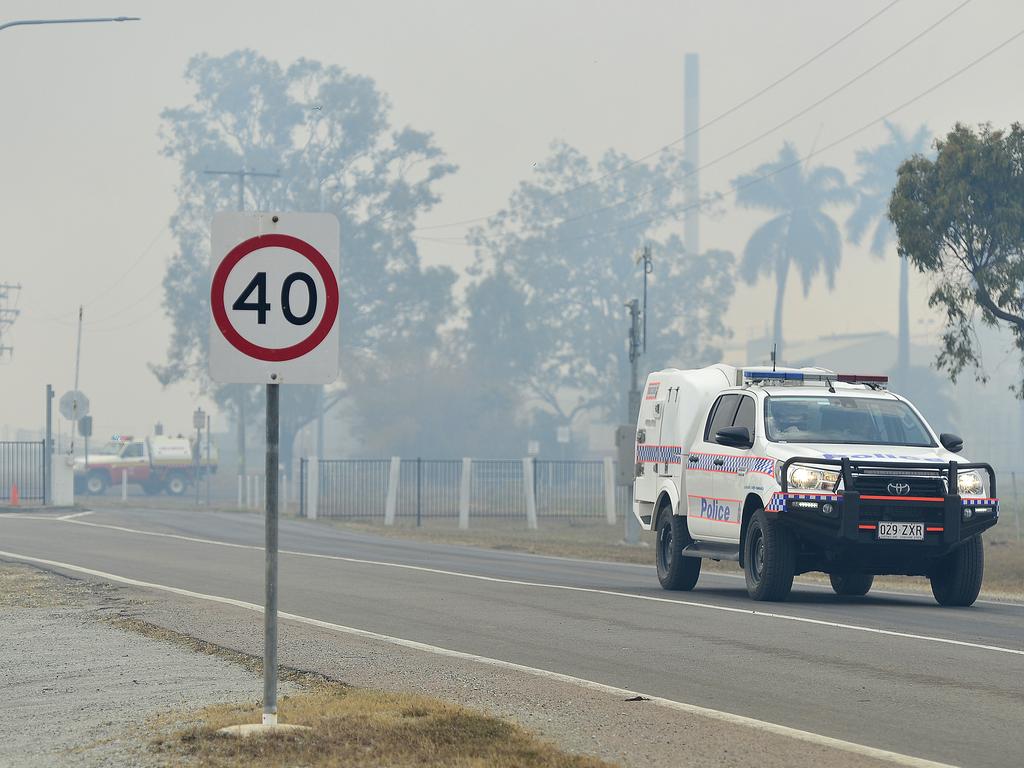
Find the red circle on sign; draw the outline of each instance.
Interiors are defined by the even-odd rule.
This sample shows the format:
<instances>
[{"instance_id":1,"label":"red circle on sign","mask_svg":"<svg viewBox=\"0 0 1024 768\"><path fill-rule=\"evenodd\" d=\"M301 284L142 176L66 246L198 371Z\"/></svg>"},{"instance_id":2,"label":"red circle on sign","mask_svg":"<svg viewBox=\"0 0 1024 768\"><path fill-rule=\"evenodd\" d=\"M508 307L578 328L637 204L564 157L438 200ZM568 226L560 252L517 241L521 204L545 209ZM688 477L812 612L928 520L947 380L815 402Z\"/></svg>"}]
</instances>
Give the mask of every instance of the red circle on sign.
<instances>
[{"instance_id":1,"label":"red circle on sign","mask_svg":"<svg viewBox=\"0 0 1024 768\"><path fill-rule=\"evenodd\" d=\"M226 340L235 348L250 357L269 362L282 362L292 360L307 354L319 345L329 334L336 319L340 303L338 286L330 265L324 256L310 244L293 236L281 234L267 234L251 238L235 246L222 261L214 273L211 290L211 309L218 328ZM255 251L270 247L280 247L296 252L310 261L321 277L325 287L325 309L321 320L311 334L301 341L288 347L274 348L260 346L245 339L232 325L224 304L224 293L228 276L234 267L246 256Z\"/></svg>"}]
</instances>

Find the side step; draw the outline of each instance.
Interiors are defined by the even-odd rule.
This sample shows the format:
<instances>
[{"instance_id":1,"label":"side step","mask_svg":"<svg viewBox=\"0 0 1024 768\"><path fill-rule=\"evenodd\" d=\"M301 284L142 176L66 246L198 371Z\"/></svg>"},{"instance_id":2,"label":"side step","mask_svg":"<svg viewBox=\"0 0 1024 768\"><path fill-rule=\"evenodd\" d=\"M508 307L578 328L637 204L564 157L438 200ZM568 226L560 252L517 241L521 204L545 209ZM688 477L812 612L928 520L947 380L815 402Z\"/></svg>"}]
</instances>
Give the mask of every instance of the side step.
<instances>
[{"instance_id":1,"label":"side step","mask_svg":"<svg viewBox=\"0 0 1024 768\"><path fill-rule=\"evenodd\" d=\"M693 542L681 550L681 555L689 557L696 557L712 559L718 561L722 560L739 561L739 544L724 544L712 542Z\"/></svg>"}]
</instances>

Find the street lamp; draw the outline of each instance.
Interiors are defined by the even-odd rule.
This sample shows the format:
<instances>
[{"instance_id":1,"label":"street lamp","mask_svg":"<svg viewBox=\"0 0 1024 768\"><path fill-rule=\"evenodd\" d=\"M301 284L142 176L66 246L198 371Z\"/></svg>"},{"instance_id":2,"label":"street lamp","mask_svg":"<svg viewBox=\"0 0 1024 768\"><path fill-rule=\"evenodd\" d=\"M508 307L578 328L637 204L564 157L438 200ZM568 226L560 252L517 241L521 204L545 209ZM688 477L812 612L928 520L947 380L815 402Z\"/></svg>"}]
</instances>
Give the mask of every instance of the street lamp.
<instances>
[{"instance_id":1,"label":"street lamp","mask_svg":"<svg viewBox=\"0 0 1024 768\"><path fill-rule=\"evenodd\" d=\"M18 20L0 24L0 30L15 26L36 25L63 24L92 23L119 22L136 21L142 19L139 17L122 17L102 17L80 18L52 19L38 19Z\"/></svg>"}]
</instances>

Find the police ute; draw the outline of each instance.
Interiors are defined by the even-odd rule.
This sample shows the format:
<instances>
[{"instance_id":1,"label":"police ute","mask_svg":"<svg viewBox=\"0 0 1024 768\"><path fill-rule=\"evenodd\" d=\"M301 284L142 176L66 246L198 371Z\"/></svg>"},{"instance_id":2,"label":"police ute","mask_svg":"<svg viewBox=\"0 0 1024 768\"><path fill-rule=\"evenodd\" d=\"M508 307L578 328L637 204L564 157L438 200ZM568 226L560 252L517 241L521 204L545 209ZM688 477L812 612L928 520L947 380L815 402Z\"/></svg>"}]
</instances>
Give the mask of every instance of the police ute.
<instances>
[{"instance_id":1,"label":"police ute","mask_svg":"<svg viewBox=\"0 0 1024 768\"><path fill-rule=\"evenodd\" d=\"M656 570L663 589L692 590L698 581L703 559L739 561L750 597L760 601L786 600L795 575L816 570L828 574L835 593L857 597L870 591L875 574L928 576L935 599L943 606L969 606L977 599L983 579L984 555L981 533L997 523L996 477L990 464L968 462L959 455L964 443L955 434L936 434L910 401L887 390L887 377L837 374L821 368L741 368L720 364L697 370L668 369L649 374L636 428L633 512L645 530L656 532Z\"/></svg>"}]
</instances>

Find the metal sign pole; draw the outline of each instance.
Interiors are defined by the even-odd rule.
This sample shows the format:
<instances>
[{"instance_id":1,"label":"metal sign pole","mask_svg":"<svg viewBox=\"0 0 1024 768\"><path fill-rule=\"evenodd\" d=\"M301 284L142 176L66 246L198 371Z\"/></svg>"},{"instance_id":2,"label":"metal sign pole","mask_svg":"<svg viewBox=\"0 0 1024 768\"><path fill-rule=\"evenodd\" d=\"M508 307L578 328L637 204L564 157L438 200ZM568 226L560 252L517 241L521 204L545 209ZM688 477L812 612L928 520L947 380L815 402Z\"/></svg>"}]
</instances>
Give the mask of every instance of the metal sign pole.
<instances>
[{"instance_id":1,"label":"metal sign pole","mask_svg":"<svg viewBox=\"0 0 1024 768\"><path fill-rule=\"evenodd\" d=\"M264 626L265 635L264 650L264 705L262 721L264 725L277 725L277 592L278 540L278 480L279 448L279 384L271 383L266 385L266 453L265 486L265 599Z\"/></svg>"}]
</instances>

